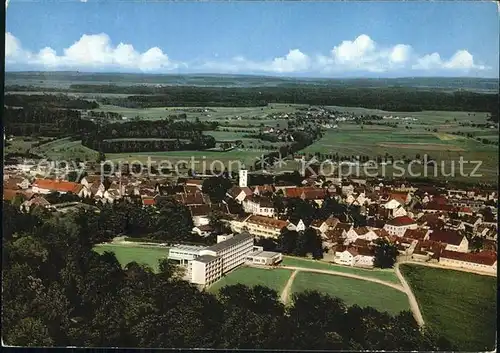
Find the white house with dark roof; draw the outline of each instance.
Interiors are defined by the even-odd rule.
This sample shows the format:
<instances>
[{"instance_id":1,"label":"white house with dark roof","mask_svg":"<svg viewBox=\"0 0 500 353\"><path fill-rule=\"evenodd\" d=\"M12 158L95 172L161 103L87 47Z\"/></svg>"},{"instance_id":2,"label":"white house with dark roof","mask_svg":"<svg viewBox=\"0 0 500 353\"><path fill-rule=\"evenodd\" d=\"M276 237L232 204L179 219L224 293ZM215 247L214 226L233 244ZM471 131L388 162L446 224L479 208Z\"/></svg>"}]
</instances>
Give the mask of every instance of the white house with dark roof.
<instances>
[{"instance_id":1,"label":"white house with dark roof","mask_svg":"<svg viewBox=\"0 0 500 353\"><path fill-rule=\"evenodd\" d=\"M401 237L403 236L407 229L417 229L418 225L416 221L411 218L407 216L400 216L390 220L384 225L384 229L391 235L395 235Z\"/></svg>"}]
</instances>

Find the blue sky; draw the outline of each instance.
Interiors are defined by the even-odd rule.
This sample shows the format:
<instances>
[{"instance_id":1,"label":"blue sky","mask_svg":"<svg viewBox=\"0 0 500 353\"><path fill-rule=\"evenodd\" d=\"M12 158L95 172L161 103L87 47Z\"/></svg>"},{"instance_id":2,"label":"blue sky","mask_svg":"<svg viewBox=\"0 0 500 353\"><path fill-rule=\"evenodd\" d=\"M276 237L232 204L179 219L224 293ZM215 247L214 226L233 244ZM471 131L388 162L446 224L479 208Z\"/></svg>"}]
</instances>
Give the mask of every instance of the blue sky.
<instances>
[{"instance_id":1,"label":"blue sky","mask_svg":"<svg viewBox=\"0 0 500 353\"><path fill-rule=\"evenodd\" d=\"M60 70L186 73L191 72L261 74L295 76L352 77L451 76L498 77L499 41L499 20L497 6L492 2L278 2L154 2L75 0L56 1L10 0L7 10L6 35L6 70Z\"/></svg>"}]
</instances>

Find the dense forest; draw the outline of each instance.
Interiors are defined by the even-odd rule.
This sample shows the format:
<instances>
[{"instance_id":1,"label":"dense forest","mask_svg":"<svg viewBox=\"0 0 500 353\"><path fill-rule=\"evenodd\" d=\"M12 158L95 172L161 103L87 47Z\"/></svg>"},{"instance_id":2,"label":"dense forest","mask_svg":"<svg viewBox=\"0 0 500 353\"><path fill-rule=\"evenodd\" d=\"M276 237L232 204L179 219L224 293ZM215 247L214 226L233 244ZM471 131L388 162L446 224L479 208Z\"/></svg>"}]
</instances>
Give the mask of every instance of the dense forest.
<instances>
[{"instance_id":1,"label":"dense forest","mask_svg":"<svg viewBox=\"0 0 500 353\"><path fill-rule=\"evenodd\" d=\"M97 103L82 99L73 97L63 94L56 95L42 94L6 94L4 98L4 105L14 107L25 107L30 108L35 107L52 108L75 109L95 109L99 107Z\"/></svg>"},{"instance_id":2,"label":"dense forest","mask_svg":"<svg viewBox=\"0 0 500 353\"><path fill-rule=\"evenodd\" d=\"M92 131L96 129L95 124L90 121L82 119L80 111L67 109L32 108L14 108L4 107L3 114L3 120L5 127L5 133L9 135L19 135L26 136L35 135L51 137L63 137L82 133L88 131Z\"/></svg>"},{"instance_id":3,"label":"dense forest","mask_svg":"<svg viewBox=\"0 0 500 353\"><path fill-rule=\"evenodd\" d=\"M441 91L422 90L406 88L347 88L304 85L293 87L198 87L182 86L160 87L137 86L91 85L80 85L71 85L71 90L78 92L117 93L134 94L125 98L116 98L106 97L102 99L102 103L132 108L141 108L171 106L264 106L270 103L280 103L361 107L391 111L408 111L437 110L483 112L489 112L497 108L498 102L498 94L491 94L457 91L452 93Z\"/></svg>"},{"instance_id":4,"label":"dense forest","mask_svg":"<svg viewBox=\"0 0 500 353\"><path fill-rule=\"evenodd\" d=\"M163 120L149 121L136 121L121 123L106 124L100 127L92 133L85 134L82 139L82 144L87 147L103 152L115 153L124 152L161 151L188 150L202 150L215 147L215 140L213 136L203 134L203 131L214 130L218 127L218 122L201 122L197 120L193 122L182 120L178 121L168 118Z\"/></svg>"},{"instance_id":5,"label":"dense forest","mask_svg":"<svg viewBox=\"0 0 500 353\"><path fill-rule=\"evenodd\" d=\"M454 350L452 344L428 329L420 330L410 312L406 311L394 316L376 310L370 307L348 306L340 299L309 291L294 295L292 304L285 307L280 301L276 291L260 286L249 288L242 285L224 287L218 296L196 289L193 285L181 280L179 271L166 260L161 261L158 274L151 269L133 262L122 268L114 254L107 252L101 255L91 250L94 244L112 236L117 221L112 210L102 210L100 214L83 210L57 217L40 208L34 208L30 214L22 214L16 206L3 203L3 228L2 339L6 345L27 346L150 347L198 347L228 349L241 348L351 350ZM182 217L177 221L171 219L177 213L168 202L159 209L159 231L176 230L173 224L183 224ZM112 230L105 235L103 229Z\"/></svg>"}]
</instances>

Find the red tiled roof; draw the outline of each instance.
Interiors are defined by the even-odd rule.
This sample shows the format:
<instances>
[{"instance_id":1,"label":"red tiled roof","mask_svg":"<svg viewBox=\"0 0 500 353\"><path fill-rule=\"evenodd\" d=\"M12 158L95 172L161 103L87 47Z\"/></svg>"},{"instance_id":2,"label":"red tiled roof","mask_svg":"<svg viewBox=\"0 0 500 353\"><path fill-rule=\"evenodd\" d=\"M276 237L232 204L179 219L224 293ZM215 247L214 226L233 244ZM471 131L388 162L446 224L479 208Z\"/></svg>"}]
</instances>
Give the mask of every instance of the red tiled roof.
<instances>
[{"instance_id":1,"label":"red tiled roof","mask_svg":"<svg viewBox=\"0 0 500 353\"><path fill-rule=\"evenodd\" d=\"M465 262L474 263L491 266L497 261L497 254L492 251L485 251L477 253L464 253L452 251L442 250L440 257L442 258L451 259Z\"/></svg>"},{"instance_id":2,"label":"red tiled roof","mask_svg":"<svg viewBox=\"0 0 500 353\"><path fill-rule=\"evenodd\" d=\"M186 180L185 184L188 185L188 184L193 185L200 185L200 187L203 183L203 180L199 179L188 179L190 180Z\"/></svg>"},{"instance_id":3,"label":"red tiled roof","mask_svg":"<svg viewBox=\"0 0 500 353\"><path fill-rule=\"evenodd\" d=\"M255 224L268 226L276 229L280 229L280 230L287 226L288 226L289 222L272 218L258 215L252 215L247 218L246 222L247 222Z\"/></svg>"},{"instance_id":4,"label":"red tiled roof","mask_svg":"<svg viewBox=\"0 0 500 353\"><path fill-rule=\"evenodd\" d=\"M288 198L297 198L301 197L302 193L302 188L296 187L292 187L294 188L290 188L284 189L284 196Z\"/></svg>"},{"instance_id":5,"label":"red tiled roof","mask_svg":"<svg viewBox=\"0 0 500 353\"><path fill-rule=\"evenodd\" d=\"M357 247L358 254L364 256L372 256L374 255L373 250L367 247L359 247L358 249Z\"/></svg>"},{"instance_id":6,"label":"red tiled roof","mask_svg":"<svg viewBox=\"0 0 500 353\"><path fill-rule=\"evenodd\" d=\"M255 191L253 192L258 191L258 193L264 193L269 192L273 193L275 191L274 186L269 184L264 184L266 185L257 185L254 190Z\"/></svg>"},{"instance_id":7,"label":"red tiled roof","mask_svg":"<svg viewBox=\"0 0 500 353\"><path fill-rule=\"evenodd\" d=\"M19 189L19 188L18 184L22 182L23 180L23 178L17 177L10 177L9 179L5 180L4 179L3 185L4 189Z\"/></svg>"},{"instance_id":8,"label":"red tiled roof","mask_svg":"<svg viewBox=\"0 0 500 353\"><path fill-rule=\"evenodd\" d=\"M375 234L379 237L385 237L389 236L389 233L384 229L377 229L373 230Z\"/></svg>"},{"instance_id":9,"label":"red tiled roof","mask_svg":"<svg viewBox=\"0 0 500 353\"><path fill-rule=\"evenodd\" d=\"M357 233L355 234L362 235L367 234L370 230L366 227L357 227L359 228L354 228L354 231Z\"/></svg>"},{"instance_id":10,"label":"red tiled roof","mask_svg":"<svg viewBox=\"0 0 500 353\"><path fill-rule=\"evenodd\" d=\"M3 191L3 200L8 201L12 201L10 200L14 199L17 194L23 195L22 191L21 190L5 189Z\"/></svg>"},{"instance_id":11,"label":"red tiled roof","mask_svg":"<svg viewBox=\"0 0 500 353\"><path fill-rule=\"evenodd\" d=\"M459 234L458 232L451 230L435 230L429 234L429 240L448 244L455 245L460 245L464 237L464 236Z\"/></svg>"},{"instance_id":12,"label":"red tiled roof","mask_svg":"<svg viewBox=\"0 0 500 353\"><path fill-rule=\"evenodd\" d=\"M403 236L407 238L409 238L417 240L423 240L428 231L427 229L406 229L406 230Z\"/></svg>"},{"instance_id":13,"label":"red tiled roof","mask_svg":"<svg viewBox=\"0 0 500 353\"><path fill-rule=\"evenodd\" d=\"M416 221L411 218L407 216L400 216L388 221L387 223L388 225L397 226L405 226L409 225L416 224Z\"/></svg>"},{"instance_id":14,"label":"red tiled roof","mask_svg":"<svg viewBox=\"0 0 500 353\"><path fill-rule=\"evenodd\" d=\"M433 210L451 212L457 210L457 208L451 205L447 204L437 203L433 201L428 203L424 206L424 209L429 210Z\"/></svg>"},{"instance_id":15,"label":"red tiled roof","mask_svg":"<svg viewBox=\"0 0 500 353\"><path fill-rule=\"evenodd\" d=\"M350 230L352 226L352 224L346 223L340 223L342 222L338 223L337 224L334 229L337 230L346 231L346 232Z\"/></svg>"},{"instance_id":16,"label":"red tiled roof","mask_svg":"<svg viewBox=\"0 0 500 353\"><path fill-rule=\"evenodd\" d=\"M56 180L48 179L36 179L33 185L39 188L48 190L52 191L65 192L71 192L76 194L82 190L83 186L82 184L72 182Z\"/></svg>"},{"instance_id":17,"label":"red tiled roof","mask_svg":"<svg viewBox=\"0 0 500 353\"><path fill-rule=\"evenodd\" d=\"M142 201L143 205L148 206L152 206L156 204L156 202L154 198L149 198L150 197L146 198L143 198Z\"/></svg>"}]
</instances>

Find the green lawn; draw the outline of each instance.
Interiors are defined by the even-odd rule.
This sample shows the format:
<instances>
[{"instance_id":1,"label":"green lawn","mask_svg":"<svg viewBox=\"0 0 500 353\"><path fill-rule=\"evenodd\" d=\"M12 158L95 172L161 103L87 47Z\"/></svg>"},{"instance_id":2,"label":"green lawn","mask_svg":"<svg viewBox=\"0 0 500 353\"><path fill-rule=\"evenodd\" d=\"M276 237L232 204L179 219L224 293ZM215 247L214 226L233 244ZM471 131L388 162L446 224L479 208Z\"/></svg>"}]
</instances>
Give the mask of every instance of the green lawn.
<instances>
[{"instance_id":1,"label":"green lawn","mask_svg":"<svg viewBox=\"0 0 500 353\"><path fill-rule=\"evenodd\" d=\"M296 293L308 290L315 290L344 300L347 305L352 305L356 304L362 307L370 306L381 311L386 311L392 314L396 314L404 310L409 310L409 303L406 294L395 289L376 283L360 280L331 275L307 272L298 272L292 285L292 293Z\"/></svg>"},{"instance_id":2,"label":"green lawn","mask_svg":"<svg viewBox=\"0 0 500 353\"><path fill-rule=\"evenodd\" d=\"M150 267L156 272L158 271L158 260L168 257L168 248L162 248L139 246L130 246L110 244L100 244L94 247L94 251L95 251L101 254L107 251L115 253L115 256L122 266L124 266L131 262L135 262L147 265Z\"/></svg>"},{"instance_id":3,"label":"green lawn","mask_svg":"<svg viewBox=\"0 0 500 353\"><path fill-rule=\"evenodd\" d=\"M373 278L393 283L400 284L400 282L395 273L392 269L383 270L377 269L368 269L352 268L350 267L332 264L320 261L310 260L293 257L285 256L282 262L282 265L315 269L328 270L358 275L366 277Z\"/></svg>"},{"instance_id":4,"label":"green lawn","mask_svg":"<svg viewBox=\"0 0 500 353\"><path fill-rule=\"evenodd\" d=\"M216 293L223 287L227 285L233 285L239 283L249 286L262 285L275 290L280 294L286 284L292 273L292 270L282 269L265 269L246 267L241 267L230 273L225 276L209 288L209 292Z\"/></svg>"},{"instance_id":5,"label":"green lawn","mask_svg":"<svg viewBox=\"0 0 500 353\"><path fill-rule=\"evenodd\" d=\"M440 333L456 345L458 350L465 351L493 351L496 335L496 311L497 285L496 278L457 271L432 268L422 266L405 264L401 266L401 270L411 287L417 299L425 321L428 325Z\"/></svg>"}]
</instances>

